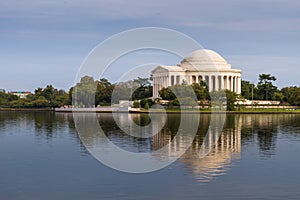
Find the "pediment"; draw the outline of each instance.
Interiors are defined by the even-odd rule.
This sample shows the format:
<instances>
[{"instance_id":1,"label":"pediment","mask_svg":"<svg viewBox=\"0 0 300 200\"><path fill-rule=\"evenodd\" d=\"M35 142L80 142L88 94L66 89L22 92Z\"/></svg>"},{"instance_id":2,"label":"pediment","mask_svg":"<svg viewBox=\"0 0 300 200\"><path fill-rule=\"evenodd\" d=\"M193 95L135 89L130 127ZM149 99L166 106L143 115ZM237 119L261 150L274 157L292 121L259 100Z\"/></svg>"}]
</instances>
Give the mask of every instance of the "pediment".
<instances>
[{"instance_id":1,"label":"pediment","mask_svg":"<svg viewBox=\"0 0 300 200\"><path fill-rule=\"evenodd\" d=\"M169 71L165 68L161 66L159 66L155 68L152 72L153 73L162 73L167 72Z\"/></svg>"}]
</instances>

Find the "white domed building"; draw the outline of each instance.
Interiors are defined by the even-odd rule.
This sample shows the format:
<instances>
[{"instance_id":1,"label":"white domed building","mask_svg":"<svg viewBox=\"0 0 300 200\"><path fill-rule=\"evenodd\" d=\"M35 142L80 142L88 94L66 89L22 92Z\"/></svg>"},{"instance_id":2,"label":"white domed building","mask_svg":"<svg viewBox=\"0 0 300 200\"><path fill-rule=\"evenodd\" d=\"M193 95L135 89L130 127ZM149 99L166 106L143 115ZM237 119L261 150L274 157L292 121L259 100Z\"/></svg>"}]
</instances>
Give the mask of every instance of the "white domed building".
<instances>
[{"instance_id":1,"label":"white domed building","mask_svg":"<svg viewBox=\"0 0 300 200\"><path fill-rule=\"evenodd\" d=\"M237 69L232 69L230 64L220 55L216 52L211 50L201 49L193 52L181 61L181 63L176 66L159 66L155 68L152 72L153 84L153 98L159 98L159 92L162 88L184 83L190 84L195 83L200 83L200 81L204 81L207 83L209 91L228 90L232 91L238 94L242 93L241 92L241 70Z\"/></svg>"}]
</instances>

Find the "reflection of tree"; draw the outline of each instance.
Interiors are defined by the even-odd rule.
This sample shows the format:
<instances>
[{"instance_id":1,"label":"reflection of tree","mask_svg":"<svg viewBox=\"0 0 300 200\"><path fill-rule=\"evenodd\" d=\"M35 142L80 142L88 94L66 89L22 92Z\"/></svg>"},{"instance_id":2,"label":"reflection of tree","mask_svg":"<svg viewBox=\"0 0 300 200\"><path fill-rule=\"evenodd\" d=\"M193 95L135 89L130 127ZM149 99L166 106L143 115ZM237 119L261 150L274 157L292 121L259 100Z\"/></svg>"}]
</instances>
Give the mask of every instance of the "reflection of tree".
<instances>
[{"instance_id":1,"label":"reflection of tree","mask_svg":"<svg viewBox=\"0 0 300 200\"><path fill-rule=\"evenodd\" d=\"M243 114L245 115L240 115L242 119L242 139L243 143L247 143L252 142L256 139L259 149L259 151L262 157L268 157L275 154L277 134L281 121L284 121L285 115L260 114L254 114L250 115Z\"/></svg>"},{"instance_id":2,"label":"reflection of tree","mask_svg":"<svg viewBox=\"0 0 300 200\"><path fill-rule=\"evenodd\" d=\"M49 112L41 113L37 112L39 113L33 113L34 118L35 130L35 134L38 135L44 135L48 138L51 138L53 135L53 130L55 130L56 123L55 118L55 113Z\"/></svg>"},{"instance_id":3,"label":"reflection of tree","mask_svg":"<svg viewBox=\"0 0 300 200\"><path fill-rule=\"evenodd\" d=\"M296 114L286 114L284 118L280 124L280 126L281 132L287 134L284 136L292 140L299 140L300 134L300 115Z\"/></svg>"},{"instance_id":4,"label":"reflection of tree","mask_svg":"<svg viewBox=\"0 0 300 200\"><path fill-rule=\"evenodd\" d=\"M275 151L276 135L275 133L274 135L270 129L263 129L265 130L261 130L257 131L257 134L260 151L262 154L266 156L275 154L274 151Z\"/></svg>"},{"instance_id":5,"label":"reflection of tree","mask_svg":"<svg viewBox=\"0 0 300 200\"><path fill-rule=\"evenodd\" d=\"M234 160L239 159L242 145L247 145L251 143L257 142L261 156L265 157L274 154L278 127L284 128L288 128L291 120L294 127L299 127L299 122L300 116L282 115L250 114L227 115L225 125L222 134L219 138L217 145L214 140L218 135L208 131L209 124L211 123L211 114L203 114L200 118L198 132L191 146L180 160L195 176L202 181L207 181L216 176L226 173ZM167 121L160 132L151 138L138 138L127 134L119 128L113 118L112 114L104 114L100 113L98 119L101 126L109 140L121 148L133 152L150 152L157 151L173 141L180 126L180 122L182 115L178 114L171 114L167 115ZM187 139L194 136L186 128L184 136L177 138L176 143L169 147L169 156L182 149ZM199 159L199 152L206 136L211 137L212 145L212 150L204 159ZM149 115L131 114L121 114L120 121L124 117L130 117L138 124L146 125L149 120ZM99 142L104 142L91 129L86 136L87 145L101 144ZM84 121L85 126L89 128L91 124L91 119L86 115ZM154 126L162 122L161 121L154 121ZM160 154L155 154L156 158L159 159ZM123 124L128 123L124 119ZM193 116L190 113L189 117ZM187 116L185 113L183 117Z\"/></svg>"},{"instance_id":6,"label":"reflection of tree","mask_svg":"<svg viewBox=\"0 0 300 200\"><path fill-rule=\"evenodd\" d=\"M260 116L257 122L255 122L259 124L256 126L257 141L259 146L260 152L263 156L267 156L274 155L275 153L276 142L278 129L278 122L274 116L270 115L264 115L264 117L262 117Z\"/></svg>"},{"instance_id":7,"label":"reflection of tree","mask_svg":"<svg viewBox=\"0 0 300 200\"><path fill-rule=\"evenodd\" d=\"M132 116L132 120L139 126L144 126L148 125L151 121L151 119L149 115L147 114L139 114L135 116L133 115L135 114L130 115Z\"/></svg>"},{"instance_id":8,"label":"reflection of tree","mask_svg":"<svg viewBox=\"0 0 300 200\"><path fill-rule=\"evenodd\" d=\"M0 112L0 128L3 127L4 129L13 126L19 127L21 131L32 131L36 136L41 137L46 137L46 139L50 139L56 134L60 134L66 130L67 127L70 133L74 134L76 133L72 117L72 113L59 113L49 112Z\"/></svg>"},{"instance_id":9,"label":"reflection of tree","mask_svg":"<svg viewBox=\"0 0 300 200\"><path fill-rule=\"evenodd\" d=\"M146 138L136 137L129 135L125 132L119 128L112 114L103 114L101 113L98 117L99 123L107 138L113 143L117 146L127 151L134 152L150 152L149 146L151 145L151 138ZM150 119L148 115L146 114L139 115L137 114L128 115L127 113L119 113L118 117L119 123L126 123L130 115L135 123L139 124L140 123L144 125L148 124ZM105 140L100 141L97 135L95 135L96 130L88 131L80 136L86 141L84 142L92 146L97 145ZM140 133L133 133L140 136ZM87 120L89 124L92 120ZM94 125L90 124L90 128ZM126 120L123 122L122 119Z\"/></svg>"}]
</instances>

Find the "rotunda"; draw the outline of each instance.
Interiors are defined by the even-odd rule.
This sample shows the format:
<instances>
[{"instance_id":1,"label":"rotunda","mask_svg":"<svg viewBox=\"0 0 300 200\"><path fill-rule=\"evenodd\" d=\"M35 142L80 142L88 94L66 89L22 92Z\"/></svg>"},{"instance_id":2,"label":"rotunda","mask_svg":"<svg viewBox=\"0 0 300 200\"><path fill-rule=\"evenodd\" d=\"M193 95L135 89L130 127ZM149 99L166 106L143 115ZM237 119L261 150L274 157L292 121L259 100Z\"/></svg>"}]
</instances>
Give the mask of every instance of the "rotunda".
<instances>
[{"instance_id":1,"label":"rotunda","mask_svg":"<svg viewBox=\"0 0 300 200\"><path fill-rule=\"evenodd\" d=\"M162 88L184 83L190 84L195 83L199 83L204 80L207 83L209 91L228 90L232 91L238 94L242 93L241 92L241 70L237 69L232 69L231 66L221 55L214 51L205 49L201 49L193 52L181 61L181 63L176 66L165 66L161 65L157 67L152 71L153 83L153 98L159 98L159 92Z\"/></svg>"}]
</instances>

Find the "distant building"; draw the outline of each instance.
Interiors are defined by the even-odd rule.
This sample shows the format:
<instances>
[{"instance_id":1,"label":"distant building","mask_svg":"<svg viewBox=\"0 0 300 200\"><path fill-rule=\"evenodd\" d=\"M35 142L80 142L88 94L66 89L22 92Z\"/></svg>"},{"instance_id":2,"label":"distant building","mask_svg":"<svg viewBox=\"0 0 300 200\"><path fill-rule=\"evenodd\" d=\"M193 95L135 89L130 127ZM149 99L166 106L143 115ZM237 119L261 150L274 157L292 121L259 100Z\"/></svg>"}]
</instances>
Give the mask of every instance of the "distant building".
<instances>
[{"instance_id":1,"label":"distant building","mask_svg":"<svg viewBox=\"0 0 300 200\"><path fill-rule=\"evenodd\" d=\"M0 89L0 92L5 93L5 90L4 89Z\"/></svg>"},{"instance_id":2,"label":"distant building","mask_svg":"<svg viewBox=\"0 0 300 200\"><path fill-rule=\"evenodd\" d=\"M241 70L237 69L232 69L230 64L220 55L214 51L205 49L201 49L193 52L188 56L181 61L181 63L176 66L159 66L155 68L152 72L153 82L153 97L159 97L159 92L162 88L184 83L190 84L195 83L200 83L200 81L204 81L207 83L209 91L220 90L229 90L239 94L241 93Z\"/></svg>"},{"instance_id":3,"label":"distant building","mask_svg":"<svg viewBox=\"0 0 300 200\"><path fill-rule=\"evenodd\" d=\"M17 96L21 98L26 98L29 94L33 94L31 92L27 91L11 91L13 92L9 92L9 94L12 94Z\"/></svg>"}]
</instances>

